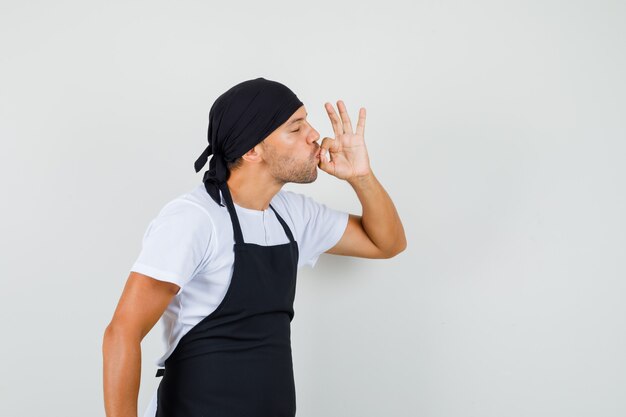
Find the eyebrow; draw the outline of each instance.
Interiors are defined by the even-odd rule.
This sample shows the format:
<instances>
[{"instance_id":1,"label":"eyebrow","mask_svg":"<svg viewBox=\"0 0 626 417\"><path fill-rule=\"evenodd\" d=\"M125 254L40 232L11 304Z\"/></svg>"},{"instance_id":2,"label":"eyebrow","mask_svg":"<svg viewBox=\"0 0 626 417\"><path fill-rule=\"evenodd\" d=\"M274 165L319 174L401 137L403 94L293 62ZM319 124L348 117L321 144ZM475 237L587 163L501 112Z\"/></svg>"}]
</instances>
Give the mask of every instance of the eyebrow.
<instances>
[{"instance_id":1,"label":"eyebrow","mask_svg":"<svg viewBox=\"0 0 626 417\"><path fill-rule=\"evenodd\" d=\"M299 121L301 121L305 119L303 118L298 118L296 119L295 119L288 123L287 126L289 126ZM308 112L306 114L308 117Z\"/></svg>"}]
</instances>

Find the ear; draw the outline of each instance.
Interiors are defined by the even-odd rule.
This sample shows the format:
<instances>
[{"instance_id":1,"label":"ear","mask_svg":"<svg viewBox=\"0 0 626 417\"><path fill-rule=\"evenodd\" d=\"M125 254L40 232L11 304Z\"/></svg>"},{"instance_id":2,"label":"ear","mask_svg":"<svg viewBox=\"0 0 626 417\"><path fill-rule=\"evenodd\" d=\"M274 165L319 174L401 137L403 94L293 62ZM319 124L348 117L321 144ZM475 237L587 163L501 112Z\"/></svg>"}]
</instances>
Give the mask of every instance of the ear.
<instances>
[{"instance_id":1,"label":"ear","mask_svg":"<svg viewBox=\"0 0 626 417\"><path fill-rule=\"evenodd\" d=\"M262 154L264 150L262 143L263 142L260 142L242 156L242 158L246 161L252 162L255 163L261 161L262 157Z\"/></svg>"}]
</instances>

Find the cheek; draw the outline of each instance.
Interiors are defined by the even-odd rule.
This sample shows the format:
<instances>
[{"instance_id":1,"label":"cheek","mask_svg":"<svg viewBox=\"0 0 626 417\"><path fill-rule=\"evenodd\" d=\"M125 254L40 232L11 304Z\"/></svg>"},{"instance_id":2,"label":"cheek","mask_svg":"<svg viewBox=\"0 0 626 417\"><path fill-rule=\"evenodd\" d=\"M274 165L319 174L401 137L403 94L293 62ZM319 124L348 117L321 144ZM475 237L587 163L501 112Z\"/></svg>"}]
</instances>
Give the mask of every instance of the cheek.
<instances>
[{"instance_id":1,"label":"cheek","mask_svg":"<svg viewBox=\"0 0 626 417\"><path fill-rule=\"evenodd\" d=\"M285 134L281 136L280 145L281 151L285 152L290 150L294 147L302 140L301 136L301 132L291 132Z\"/></svg>"},{"instance_id":2,"label":"cheek","mask_svg":"<svg viewBox=\"0 0 626 417\"><path fill-rule=\"evenodd\" d=\"M302 129L298 132L289 133L281 137L280 147L274 147L275 156L273 160L282 160L287 161L297 159L295 160L307 159L311 151L311 147L308 143L307 138L310 133L310 130Z\"/></svg>"}]
</instances>

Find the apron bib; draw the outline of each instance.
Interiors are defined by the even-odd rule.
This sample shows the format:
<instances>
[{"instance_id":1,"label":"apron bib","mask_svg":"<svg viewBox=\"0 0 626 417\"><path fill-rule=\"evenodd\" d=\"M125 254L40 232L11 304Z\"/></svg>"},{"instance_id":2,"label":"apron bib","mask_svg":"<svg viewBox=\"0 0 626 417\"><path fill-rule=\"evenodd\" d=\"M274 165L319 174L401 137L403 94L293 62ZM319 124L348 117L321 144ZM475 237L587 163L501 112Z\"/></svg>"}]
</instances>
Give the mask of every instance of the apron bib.
<instances>
[{"instance_id":1,"label":"apron bib","mask_svg":"<svg viewBox=\"0 0 626 417\"><path fill-rule=\"evenodd\" d=\"M223 182L220 186L230 215L234 234L234 263L231 281L223 300L213 312L204 318L183 336L156 376L163 376L157 390L157 406L156 417L294 417L296 410L295 385L293 370L290 337L290 324L294 316L293 304L295 297L298 253L298 247L288 226L274 208L270 205L289 239L289 243L267 246L244 242L240 225L227 184Z\"/></svg>"}]
</instances>

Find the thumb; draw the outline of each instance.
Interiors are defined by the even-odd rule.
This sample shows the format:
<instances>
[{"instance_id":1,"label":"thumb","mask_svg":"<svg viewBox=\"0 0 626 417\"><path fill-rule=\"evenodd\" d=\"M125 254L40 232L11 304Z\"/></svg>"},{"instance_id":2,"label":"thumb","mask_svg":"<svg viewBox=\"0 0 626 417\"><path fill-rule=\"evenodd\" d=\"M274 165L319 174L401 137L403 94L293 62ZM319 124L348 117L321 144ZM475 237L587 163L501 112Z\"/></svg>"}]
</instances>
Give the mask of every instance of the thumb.
<instances>
[{"instance_id":1,"label":"thumb","mask_svg":"<svg viewBox=\"0 0 626 417\"><path fill-rule=\"evenodd\" d=\"M334 162L330 161L329 151L323 147L322 147L320 151L320 157L319 168L328 173L332 175L333 175L334 171Z\"/></svg>"}]
</instances>

